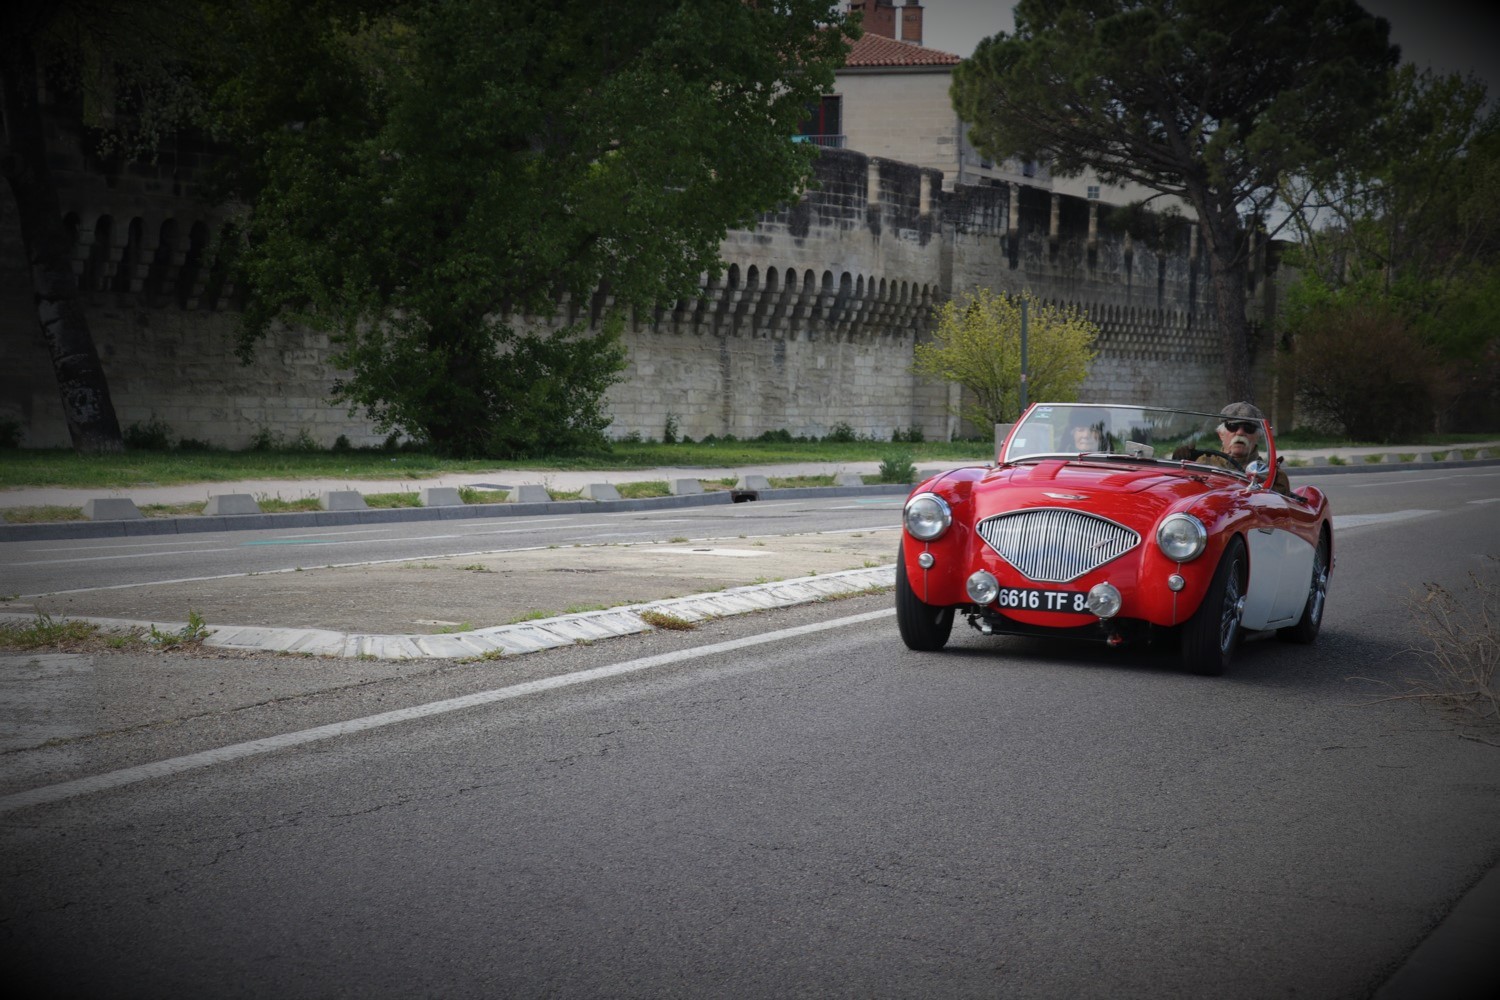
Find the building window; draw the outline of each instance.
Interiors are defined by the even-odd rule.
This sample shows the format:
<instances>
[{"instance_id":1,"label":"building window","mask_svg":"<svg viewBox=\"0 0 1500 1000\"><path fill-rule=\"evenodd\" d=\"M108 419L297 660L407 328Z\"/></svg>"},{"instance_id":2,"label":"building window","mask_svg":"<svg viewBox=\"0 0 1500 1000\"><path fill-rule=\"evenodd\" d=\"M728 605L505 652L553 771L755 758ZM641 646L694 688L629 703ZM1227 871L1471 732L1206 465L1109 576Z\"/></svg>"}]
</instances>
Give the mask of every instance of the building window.
<instances>
[{"instance_id":1,"label":"building window","mask_svg":"<svg viewBox=\"0 0 1500 1000\"><path fill-rule=\"evenodd\" d=\"M1034 161L1027 161L1022 164L1022 176L1030 178L1035 177L1037 173L1037 163Z\"/></svg>"},{"instance_id":2,"label":"building window","mask_svg":"<svg viewBox=\"0 0 1500 1000\"><path fill-rule=\"evenodd\" d=\"M1100 197L1100 185L1087 185L1087 200L1098 200Z\"/></svg>"},{"instance_id":3,"label":"building window","mask_svg":"<svg viewBox=\"0 0 1500 1000\"><path fill-rule=\"evenodd\" d=\"M800 141L809 141L821 146L841 148L845 145L845 137L842 133L842 120L841 95L827 95L822 97L817 105L809 107L809 116L799 128L799 134L796 138Z\"/></svg>"}]
</instances>

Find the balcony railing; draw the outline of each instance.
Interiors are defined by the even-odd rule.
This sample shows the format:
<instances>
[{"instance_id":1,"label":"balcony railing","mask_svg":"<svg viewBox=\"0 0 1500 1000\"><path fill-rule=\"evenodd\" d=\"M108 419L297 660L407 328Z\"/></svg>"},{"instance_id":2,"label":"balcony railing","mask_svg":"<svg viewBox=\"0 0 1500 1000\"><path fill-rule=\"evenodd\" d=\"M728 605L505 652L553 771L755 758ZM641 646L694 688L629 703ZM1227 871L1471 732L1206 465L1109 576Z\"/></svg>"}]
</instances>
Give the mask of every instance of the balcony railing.
<instances>
[{"instance_id":1,"label":"balcony railing","mask_svg":"<svg viewBox=\"0 0 1500 1000\"><path fill-rule=\"evenodd\" d=\"M845 148L847 136L828 134L800 134L792 137L794 142L809 142L822 147L833 148Z\"/></svg>"}]
</instances>

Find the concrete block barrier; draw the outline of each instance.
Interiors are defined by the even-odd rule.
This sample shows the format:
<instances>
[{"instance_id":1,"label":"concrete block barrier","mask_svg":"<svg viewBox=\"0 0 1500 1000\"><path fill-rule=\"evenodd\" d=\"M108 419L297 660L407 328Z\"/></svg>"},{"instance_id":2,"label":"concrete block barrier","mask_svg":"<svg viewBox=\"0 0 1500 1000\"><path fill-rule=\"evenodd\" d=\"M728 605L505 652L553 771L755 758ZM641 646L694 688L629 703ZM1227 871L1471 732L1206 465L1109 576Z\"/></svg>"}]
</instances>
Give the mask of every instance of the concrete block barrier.
<instances>
[{"instance_id":1,"label":"concrete block barrier","mask_svg":"<svg viewBox=\"0 0 1500 1000\"><path fill-rule=\"evenodd\" d=\"M546 503L551 501L551 497L544 485L540 484L522 484L509 491L506 502L513 503Z\"/></svg>"},{"instance_id":2,"label":"concrete block barrier","mask_svg":"<svg viewBox=\"0 0 1500 1000\"><path fill-rule=\"evenodd\" d=\"M224 494L210 496L204 510L204 515L239 515L258 514L262 513L259 503L249 494Z\"/></svg>"},{"instance_id":3,"label":"concrete block barrier","mask_svg":"<svg viewBox=\"0 0 1500 1000\"><path fill-rule=\"evenodd\" d=\"M584 487L582 495L588 499L598 501L612 501L621 500L621 495L613 484L603 483L601 484L589 484Z\"/></svg>"},{"instance_id":4,"label":"concrete block barrier","mask_svg":"<svg viewBox=\"0 0 1500 1000\"><path fill-rule=\"evenodd\" d=\"M457 488L449 487L431 487L420 490L420 502L423 507L458 506L462 505L463 501Z\"/></svg>"},{"instance_id":5,"label":"concrete block barrier","mask_svg":"<svg viewBox=\"0 0 1500 1000\"><path fill-rule=\"evenodd\" d=\"M670 493L677 496L686 495L696 495L704 492L701 482L697 479L676 479L670 483Z\"/></svg>"},{"instance_id":6,"label":"concrete block barrier","mask_svg":"<svg viewBox=\"0 0 1500 1000\"><path fill-rule=\"evenodd\" d=\"M834 485L842 487L853 486L863 486L864 482L863 477L856 473L846 473L836 473L834 480Z\"/></svg>"},{"instance_id":7,"label":"concrete block barrier","mask_svg":"<svg viewBox=\"0 0 1500 1000\"><path fill-rule=\"evenodd\" d=\"M125 498L98 498L85 501L82 510L86 519L93 521L109 521L143 519L143 515L131 499Z\"/></svg>"},{"instance_id":8,"label":"concrete block barrier","mask_svg":"<svg viewBox=\"0 0 1500 1000\"><path fill-rule=\"evenodd\" d=\"M340 511L363 510L368 507L362 495L356 491L348 490L341 491L325 491L320 495L319 504L322 509L328 511Z\"/></svg>"},{"instance_id":9,"label":"concrete block barrier","mask_svg":"<svg viewBox=\"0 0 1500 1000\"><path fill-rule=\"evenodd\" d=\"M757 474L748 474L739 476L735 489L754 491L758 492L771 489L768 477Z\"/></svg>"}]
</instances>

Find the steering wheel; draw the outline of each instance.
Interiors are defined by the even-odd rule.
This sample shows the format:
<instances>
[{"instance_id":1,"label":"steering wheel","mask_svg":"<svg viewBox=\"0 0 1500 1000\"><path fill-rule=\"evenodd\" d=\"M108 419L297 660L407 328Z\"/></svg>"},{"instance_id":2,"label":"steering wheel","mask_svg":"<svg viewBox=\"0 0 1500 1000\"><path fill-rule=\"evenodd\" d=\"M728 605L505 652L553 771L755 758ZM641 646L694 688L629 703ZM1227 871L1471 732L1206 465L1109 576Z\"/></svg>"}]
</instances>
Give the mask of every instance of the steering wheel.
<instances>
[{"instance_id":1,"label":"steering wheel","mask_svg":"<svg viewBox=\"0 0 1500 1000\"><path fill-rule=\"evenodd\" d=\"M1210 455L1220 457L1228 461L1235 470L1242 472L1244 471L1244 466L1240 461L1225 453L1214 449L1204 448L1195 448L1194 451L1197 456Z\"/></svg>"}]
</instances>

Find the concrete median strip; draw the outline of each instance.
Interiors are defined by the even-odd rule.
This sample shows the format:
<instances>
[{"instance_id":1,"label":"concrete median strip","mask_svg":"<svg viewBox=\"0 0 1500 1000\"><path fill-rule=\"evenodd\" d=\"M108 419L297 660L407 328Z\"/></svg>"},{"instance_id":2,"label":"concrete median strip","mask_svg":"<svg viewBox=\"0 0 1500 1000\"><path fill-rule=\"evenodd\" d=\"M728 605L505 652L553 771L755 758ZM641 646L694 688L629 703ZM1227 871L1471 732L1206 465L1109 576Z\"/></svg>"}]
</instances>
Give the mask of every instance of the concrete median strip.
<instances>
[{"instance_id":1,"label":"concrete median strip","mask_svg":"<svg viewBox=\"0 0 1500 1000\"><path fill-rule=\"evenodd\" d=\"M894 564L773 582L741 586L719 591L453 633L385 635L320 629L225 625L207 626L206 646L245 651L266 651L318 656L387 659L469 659L522 654L653 630L641 613L654 611L691 623L711 619L820 601L894 586ZM168 633L187 627L183 622L146 622L114 618L79 616L73 619L92 623L112 632L154 627ZM0 614L0 621L29 621L32 615Z\"/></svg>"}]
</instances>

